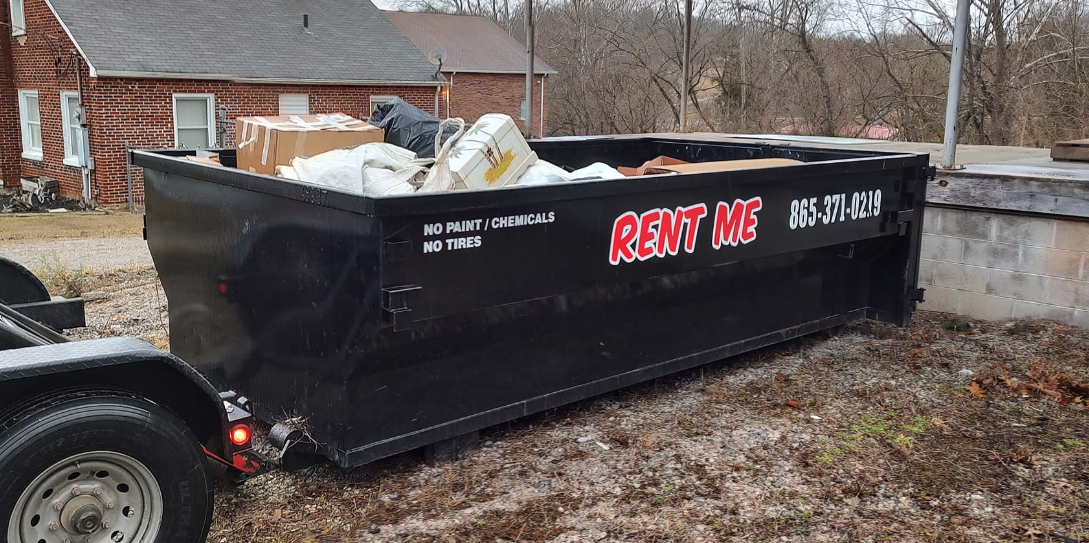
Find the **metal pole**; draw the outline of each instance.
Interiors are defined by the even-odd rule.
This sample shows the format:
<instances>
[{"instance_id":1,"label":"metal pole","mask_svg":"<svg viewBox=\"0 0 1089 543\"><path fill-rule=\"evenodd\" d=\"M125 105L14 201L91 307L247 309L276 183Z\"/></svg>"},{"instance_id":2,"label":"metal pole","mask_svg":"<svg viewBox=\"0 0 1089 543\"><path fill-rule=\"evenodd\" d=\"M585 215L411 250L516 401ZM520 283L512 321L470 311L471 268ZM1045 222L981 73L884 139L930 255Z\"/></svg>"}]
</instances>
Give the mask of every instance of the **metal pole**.
<instances>
[{"instance_id":1,"label":"metal pole","mask_svg":"<svg viewBox=\"0 0 1089 543\"><path fill-rule=\"evenodd\" d=\"M87 127L88 125L82 89L82 57L75 52L76 62L77 98L79 114L80 136L79 148L77 151L78 160L81 170L82 192L82 198L84 203L90 205L92 199L89 164L89 141Z\"/></svg>"},{"instance_id":2,"label":"metal pole","mask_svg":"<svg viewBox=\"0 0 1089 543\"><path fill-rule=\"evenodd\" d=\"M682 83L680 111L679 117L680 131L684 133L687 129L687 107L690 91L689 87L690 69L691 36L692 16L692 0L685 0L684 6L685 14L683 51L682 56Z\"/></svg>"},{"instance_id":3,"label":"metal pole","mask_svg":"<svg viewBox=\"0 0 1089 543\"><path fill-rule=\"evenodd\" d=\"M941 165L943 169L955 168L955 161L958 130L957 124L963 74L963 69L970 13L970 0L958 0L955 23L947 99L943 153Z\"/></svg>"},{"instance_id":4,"label":"metal pole","mask_svg":"<svg viewBox=\"0 0 1089 543\"><path fill-rule=\"evenodd\" d=\"M526 0L525 24L526 30L526 42L528 63L526 77L526 88L525 97L526 103L524 124L527 135L532 138L533 134L533 109L532 105L533 97L534 64L535 48L534 32L533 9L533 0Z\"/></svg>"},{"instance_id":5,"label":"metal pole","mask_svg":"<svg viewBox=\"0 0 1089 543\"><path fill-rule=\"evenodd\" d=\"M124 143L124 147L126 170L126 177L127 197L128 209L130 212L134 210L134 202L132 181L131 168L132 165L130 151L130 145L126 140Z\"/></svg>"}]
</instances>

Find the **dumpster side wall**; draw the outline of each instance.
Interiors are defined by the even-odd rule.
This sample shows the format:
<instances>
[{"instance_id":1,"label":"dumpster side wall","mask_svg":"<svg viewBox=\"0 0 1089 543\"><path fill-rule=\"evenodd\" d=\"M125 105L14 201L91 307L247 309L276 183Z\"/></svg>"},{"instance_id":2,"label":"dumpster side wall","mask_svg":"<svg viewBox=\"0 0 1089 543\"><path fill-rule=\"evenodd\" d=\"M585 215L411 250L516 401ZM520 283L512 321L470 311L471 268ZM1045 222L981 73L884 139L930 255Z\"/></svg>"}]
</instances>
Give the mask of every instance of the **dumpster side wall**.
<instances>
[{"instance_id":1,"label":"dumpster side wall","mask_svg":"<svg viewBox=\"0 0 1089 543\"><path fill-rule=\"evenodd\" d=\"M926 209L922 244L919 282L926 290L926 301L920 309L955 313L991 320L1015 318L1048 318L1083 327L1089 327L1089 222L1038 214L1019 214L997 213L987 209L959 209L931 206Z\"/></svg>"}]
</instances>

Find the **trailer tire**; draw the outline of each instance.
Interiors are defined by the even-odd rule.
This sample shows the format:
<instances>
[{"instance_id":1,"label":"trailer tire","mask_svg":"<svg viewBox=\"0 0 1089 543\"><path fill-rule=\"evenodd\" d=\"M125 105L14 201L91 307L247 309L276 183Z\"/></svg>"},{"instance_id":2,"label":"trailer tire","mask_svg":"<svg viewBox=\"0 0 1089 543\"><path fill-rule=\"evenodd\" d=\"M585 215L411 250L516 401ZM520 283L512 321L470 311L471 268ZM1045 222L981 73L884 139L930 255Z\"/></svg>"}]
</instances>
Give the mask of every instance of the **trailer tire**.
<instances>
[{"instance_id":1,"label":"trailer tire","mask_svg":"<svg viewBox=\"0 0 1089 543\"><path fill-rule=\"evenodd\" d=\"M173 542L196 543L204 541L211 521L213 488L205 467L205 456L194 435L181 419L158 405L136 397L99 391L72 394L24 410L9 421L0 421L0 518L7 543L37 543L41 540L138 543Z\"/></svg>"}]
</instances>

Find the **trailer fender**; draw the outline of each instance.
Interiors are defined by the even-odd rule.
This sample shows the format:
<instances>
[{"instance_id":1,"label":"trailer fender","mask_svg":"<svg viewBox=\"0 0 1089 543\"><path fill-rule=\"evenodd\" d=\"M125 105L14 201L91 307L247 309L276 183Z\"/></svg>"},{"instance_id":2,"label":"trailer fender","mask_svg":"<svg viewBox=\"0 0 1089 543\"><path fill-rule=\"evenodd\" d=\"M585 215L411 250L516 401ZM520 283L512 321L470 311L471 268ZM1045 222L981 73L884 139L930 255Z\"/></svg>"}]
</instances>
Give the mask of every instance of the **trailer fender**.
<instances>
[{"instance_id":1,"label":"trailer fender","mask_svg":"<svg viewBox=\"0 0 1089 543\"><path fill-rule=\"evenodd\" d=\"M176 357L139 340L131 338L106 338L0 351L0 415L22 403L65 388L110 387L136 394L171 410L188 425L206 450L217 459L234 458L235 452L224 433L238 418L237 410L232 407L230 413L214 386L193 368Z\"/></svg>"}]
</instances>

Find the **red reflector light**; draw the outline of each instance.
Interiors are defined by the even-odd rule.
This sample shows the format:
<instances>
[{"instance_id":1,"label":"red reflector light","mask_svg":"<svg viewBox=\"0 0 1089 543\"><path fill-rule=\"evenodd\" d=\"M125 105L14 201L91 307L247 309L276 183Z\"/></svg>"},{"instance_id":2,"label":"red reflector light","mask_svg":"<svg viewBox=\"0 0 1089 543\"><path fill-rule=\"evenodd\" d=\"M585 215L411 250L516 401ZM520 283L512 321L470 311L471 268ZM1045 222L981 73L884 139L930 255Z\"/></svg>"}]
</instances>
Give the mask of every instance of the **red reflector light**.
<instances>
[{"instance_id":1,"label":"red reflector light","mask_svg":"<svg viewBox=\"0 0 1089 543\"><path fill-rule=\"evenodd\" d=\"M231 440L237 447L245 444L250 440L250 429L245 426L238 426L231 430L230 436Z\"/></svg>"},{"instance_id":2,"label":"red reflector light","mask_svg":"<svg viewBox=\"0 0 1089 543\"><path fill-rule=\"evenodd\" d=\"M225 283L219 283L218 288L220 293L223 294L227 294L229 290L229 286Z\"/></svg>"}]
</instances>

